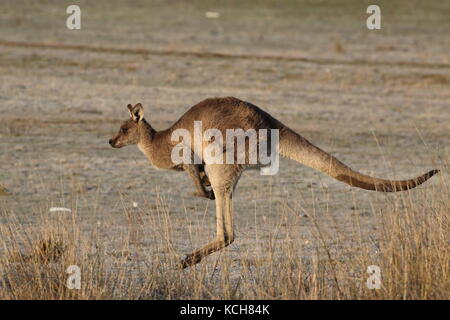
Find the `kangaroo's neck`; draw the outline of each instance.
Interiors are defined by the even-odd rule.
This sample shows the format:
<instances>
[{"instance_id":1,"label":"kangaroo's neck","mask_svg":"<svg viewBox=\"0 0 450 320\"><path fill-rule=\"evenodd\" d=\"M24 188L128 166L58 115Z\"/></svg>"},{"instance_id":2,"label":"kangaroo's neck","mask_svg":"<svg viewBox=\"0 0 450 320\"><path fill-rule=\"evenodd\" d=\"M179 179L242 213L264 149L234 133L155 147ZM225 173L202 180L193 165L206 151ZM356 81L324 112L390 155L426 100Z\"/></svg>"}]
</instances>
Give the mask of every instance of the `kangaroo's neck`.
<instances>
[{"instance_id":1,"label":"kangaroo's neck","mask_svg":"<svg viewBox=\"0 0 450 320\"><path fill-rule=\"evenodd\" d=\"M142 119L139 128L139 141L137 145L138 147L156 168L166 169L170 168L174 165L171 160L171 149L169 144L166 140L166 136L162 130L158 132L144 119Z\"/></svg>"},{"instance_id":2,"label":"kangaroo's neck","mask_svg":"<svg viewBox=\"0 0 450 320\"><path fill-rule=\"evenodd\" d=\"M141 150L141 146L151 146L154 141L155 136L157 132L156 131L145 119L142 119L139 124L139 138L138 145Z\"/></svg>"}]
</instances>

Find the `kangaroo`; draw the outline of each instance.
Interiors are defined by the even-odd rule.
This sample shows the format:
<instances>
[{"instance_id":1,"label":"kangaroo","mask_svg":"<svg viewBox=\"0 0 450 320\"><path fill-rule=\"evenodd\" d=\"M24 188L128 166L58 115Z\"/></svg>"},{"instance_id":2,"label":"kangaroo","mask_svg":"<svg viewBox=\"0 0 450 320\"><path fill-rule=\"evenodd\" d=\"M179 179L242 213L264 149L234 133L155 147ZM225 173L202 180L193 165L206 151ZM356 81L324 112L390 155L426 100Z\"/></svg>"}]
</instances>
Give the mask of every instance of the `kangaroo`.
<instances>
[{"instance_id":1,"label":"kangaroo","mask_svg":"<svg viewBox=\"0 0 450 320\"><path fill-rule=\"evenodd\" d=\"M216 239L187 255L180 263L180 267L184 268L197 264L205 257L228 246L234 241L232 196L242 172L247 169L261 166L261 164L251 165L247 163L241 164L176 164L172 162L171 156L172 150L177 143L171 140L172 133L177 129L186 129L192 137L194 133L194 121L202 121L202 130L217 129L225 135L226 129L239 128L244 130L279 129L279 143L276 151L283 156L320 171L346 184L368 190L383 192L394 192L412 189L421 184L440 171L432 170L416 178L405 180L390 180L377 178L362 174L352 169L328 153L317 147L304 138L258 107L248 102L232 97L210 98L202 101L192 107L176 122L168 129L157 131L144 119L144 107L139 103L134 106L127 105L131 118L122 124L118 133L109 143L113 148L120 148L129 145L136 145L147 157L153 166L160 169L186 171L193 180L196 188L196 195L215 200L216 208ZM223 148L224 158L229 151L225 145ZM203 145L208 145L208 141L203 141ZM206 189L210 186L211 190Z\"/></svg>"}]
</instances>

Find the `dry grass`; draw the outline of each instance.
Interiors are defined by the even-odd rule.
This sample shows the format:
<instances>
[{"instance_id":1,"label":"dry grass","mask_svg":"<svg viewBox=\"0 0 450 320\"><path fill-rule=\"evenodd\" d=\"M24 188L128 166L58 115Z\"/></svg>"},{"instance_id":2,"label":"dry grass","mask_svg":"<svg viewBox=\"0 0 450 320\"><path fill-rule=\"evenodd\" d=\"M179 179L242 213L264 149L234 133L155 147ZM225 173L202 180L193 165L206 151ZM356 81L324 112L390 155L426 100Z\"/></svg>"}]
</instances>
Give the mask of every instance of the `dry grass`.
<instances>
[{"instance_id":1,"label":"dry grass","mask_svg":"<svg viewBox=\"0 0 450 320\"><path fill-rule=\"evenodd\" d=\"M9 194L9 193L6 187L0 184L0 196L5 196Z\"/></svg>"},{"instance_id":2,"label":"dry grass","mask_svg":"<svg viewBox=\"0 0 450 320\"><path fill-rule=\"evenodd\" d=\"M279 222L267 238L254 243L255 249L260 249L264 255L238 251L233 257L228 250L238 250L233 247L211 257L195 267L185 270L177 270L175 266L179 258L173 248L173 227L168 209L163 199L142 209L143 216L124 209L128 224L127 235L116 235L122 244L112 250L106 250L100 226L95 227L84 233L75 208L68 214L49 215L42 209L38 224L19 220L15 214L3 206L1 214L3 222L0 226L0 241L3 253L0 257L0 299L449 299L449 257L448 244L449 186L442 178L440 183L428 188L388 196L385 205L371 208L376 222L371 233L365 235L360 226L360 217L356 215L351 233L343 234L337 220L334 225L322 225L314 218L318 212L296 212L292 210L277 213ZM284 223L291 218L292 222L306 214L312 219L314 252L307 254L301 242L295 240L295 223ZM81 269L82 283L81 290L69 290L66 285L68 275L65 271L69 265L78 265ZM371 264L381 267L381 290L370 290L366 287L367 269ZM138 233L149 229L160 230L150 253L142 251ZM282 242L277 235L280 225L287 230ZM140 255L147 255L143 262L136 259ZM152 212L148 219L144 216L147 210Z\"/></svg>"},{"instance_id":3,"label":"dry grass","mask_svg":"<svg viewBox=\"0 0 450 320\"><path fill-rule=\"evenodd\" d=\"M81 32L68 31L64 26L65 5L55 0L40 2L3 0L5 12L0 23L0 66L2 70L0 99L7 114L0 121L1 154L0 191L0 299L409 299L449 299L449 203L448 164L430 159L448 156L448 87L450 83L448 59L449 1L379 1L383 14L382 30L374 32L364 29L365 10L371 1L286 1L281 4L269 0L216 2L213 9L205 0L153 2L108 0L108 15L99 1L81 1L84 18ZM198 202L183 199L188 184L173 184L171 173L155 174L141 156L130 150L112 153L106 142L117 129L129 99L147 102L155 128L168 126L192 104L213 95L235 95L259 105L303 135L331 148L327 150L355 161L355 165L387 176L396 171L381 166L377 147L388 146L399 173L407 175L407 168L438 162L442 173L417 190L374 198L359 190L355 201L349 191L329 197L309 170L301 178L309 182L308 190L301 189L294 195L307 200L292 207L292 198L276 195L259 206L258 218L267 217L263 230L255 231L251 212L236 211L238 231L234 245L205 259L201 264L186 270L176 270L181 250L193 249L207 241L214 225L211 216L199 218ZM130 204L134 199L123 199L123 210L117 210L117 190L132 198L152 196L154 184L174 197L174 203L159 197L134 210ZM266 196L271 185L262 185L241 181L247 195L239 199L239 205ZM367 267L372 264L381 267L381 290L370 290L366 287ZM81 267L81 290L68 290L66 269L73 264ZM279 181L294 187L300 169L289 169ZM52 201L73 209L71 213L48 213ZM206 9L221 12L221 18L213 21L204 17ZM416 130L431 147L417 149ZM57 178L63 167L69 168L68 177ZM210 214L212 202L200 202L209 209ZM372 142L375 132L380 139Z\"/></svg>"},{"instance_id":4,"label":"dry grass","mask_svg":"<svg viewBox=\"0 0 450 320\"><path fill-rule=\"evenodd\" d=\"M13 119L15 120L8 121L3 123L1 133L6 135L9 136L22 136L27 135L29 131L31 126L33 125L31 121L27 120L19 119Z\"/></svg>"}]
</instances>

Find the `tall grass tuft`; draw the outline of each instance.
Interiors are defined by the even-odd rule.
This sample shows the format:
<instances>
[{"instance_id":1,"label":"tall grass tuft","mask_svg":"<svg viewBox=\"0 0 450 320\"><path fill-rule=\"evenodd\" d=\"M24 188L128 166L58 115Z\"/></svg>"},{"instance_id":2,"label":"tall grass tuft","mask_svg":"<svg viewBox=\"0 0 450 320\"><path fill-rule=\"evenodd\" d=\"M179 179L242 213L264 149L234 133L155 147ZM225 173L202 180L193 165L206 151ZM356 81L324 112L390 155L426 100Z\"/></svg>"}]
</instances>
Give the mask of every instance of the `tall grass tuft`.
<instances>
[{"instance_id":1,"label":"tall grass tuft","mask_svg":"<svg viewBox=\"0 0 450 320\"><path fill-rule=\"evenodd\" d=\"M2 252L0 256L0 299L449 299L449 274L449 185L443 179L435 185L386 197L386 203L372 207L373 225L370 232L361 227L361 217L355 215L350 232L341 233L339 221L323 224L313 212L306 212L310 218L311 237L307 241L313 250L306 250L304 241L299 239L295 221L305 215L292 209L284 210L289 205L285 202L276 213L278 221L272 230L284 230L283 236L274 231L252 243L252 249L241 250L238 241L230 247L209 257L197 266L184 270L177 270L178 255L176 251L173 230L176 226L171 221L169 207L163 198L158 198L157 203L142 208L138 219L132 218L129 210L124 207L124 215L128 224L127 231L113 236L118 240L111 245L100 226L96 225L86 229L75 207L69 214L49 215L45 210L40 212L38 221L26 221L4 206L1 210L0 243ZM69 274L65 271L72 265L79 266L81 271L81 290L69 289L67 285ZM377 265L381 269L380 288L371 290L365 285L368 278L367 267ZM145 240L130 236L134 222L144 231L159 230L152 237L154 241L145 247Z\"/></svg>"}]
</instances>

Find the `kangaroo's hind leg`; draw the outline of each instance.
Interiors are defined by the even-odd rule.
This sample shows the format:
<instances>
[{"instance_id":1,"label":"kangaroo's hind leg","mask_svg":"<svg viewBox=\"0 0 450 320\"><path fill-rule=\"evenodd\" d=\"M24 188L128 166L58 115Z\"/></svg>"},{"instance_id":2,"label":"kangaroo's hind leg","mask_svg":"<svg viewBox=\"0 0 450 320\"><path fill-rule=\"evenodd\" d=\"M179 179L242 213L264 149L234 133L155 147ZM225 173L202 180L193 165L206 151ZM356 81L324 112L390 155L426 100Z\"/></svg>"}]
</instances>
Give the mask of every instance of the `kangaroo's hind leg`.
<instances>
[{"instance_id":1,"label":"kangaroo's hind leg","mask_svg":"<svg viewBox=\"0 0 450 320\"><path fill-rule=\"evenodd\" d=\"M216 197L216 238L208 244L186 256L181 262L181 267L184 268L197 264L205 257L229 245L234 241L233 218L232 195L234 188L238 181L242 171L240 167L235 165L221 165L216 164L212 165L208 165L207 171L208 171L210 181Z\"/></svg>"}]
</instances>

